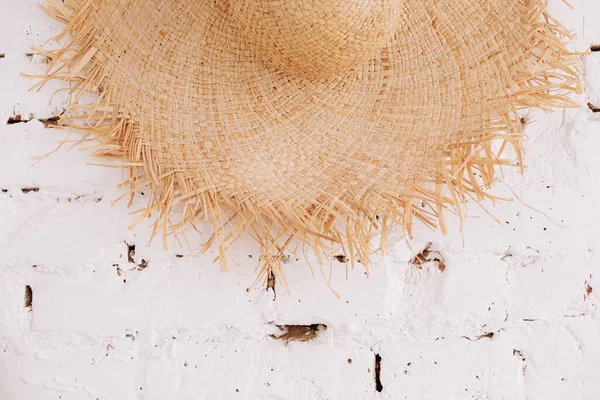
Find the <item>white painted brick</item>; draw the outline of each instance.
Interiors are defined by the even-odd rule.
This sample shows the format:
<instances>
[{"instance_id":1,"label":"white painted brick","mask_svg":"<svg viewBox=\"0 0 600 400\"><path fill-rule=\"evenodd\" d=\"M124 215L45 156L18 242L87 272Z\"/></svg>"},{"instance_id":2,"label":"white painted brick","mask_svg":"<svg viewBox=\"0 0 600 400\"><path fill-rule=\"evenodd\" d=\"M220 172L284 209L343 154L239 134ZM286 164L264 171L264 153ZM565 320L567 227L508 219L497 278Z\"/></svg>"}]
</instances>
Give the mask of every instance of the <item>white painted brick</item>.
<instances>
[{"instance_id":1,"label":"white painted brick","mask_svg":"<svg viewBox=\"0 0 600 400\"><path fill-rule=\"evenodd\" d=\"M0 235L0 242L6 249L0 256L0 262L26 262L31 264L64 266L82 265L113 251L117 253L116 246L124 252L126 247L123 241L128 238L126 212L106 212L104 219L97 216L111 209L107 202L76 202L70 203L66 200L67 196L63 196L60 202L52 195L46 195L37 200L29 201L35 194L21 197L20 201L13 199L3 202L6 215L5 223Z\"/></svg>"},{"instance_id":2,"label":"white painted brick","mask_svg":"<svg viewBox=\"0 0 600 400\"><path fill-rule=\"evenodd\" d=\"M12 267L10 268L0 267L0 338L9 339L15 339L19 337L21 333L29 328L29 323L31 316L31 311L25 307L25 286L31 283L17 269L20 267Z\"/></svg>"},{"instance_id":3,"label":"white painted brick","mask_svg":"<svg viewBox=\"0 0 600 400\"><path fill-rule=\"evenodd\" d=\"M114 360L109 351L108 357L106 348L95 348L41 349L34 354L25 354L18 352L0 352L0 362L4 367L0 376L0 398L10 400L15 399L40 399L44 398L73 400L106 399L131 399L134 392L133 384L136 378L136 360Z\"/></svg>"},{"instance_id":4,"label":"white painted brick","mask_svg":"<svg viewBox=\"0 0 600 400\"><path fill-rule=\"evenodd\" d=\"M589 93L586 100L596 107L600 102L600 53L596 53L586 57L584 64L585 70L585 74L584 81L585 85L586 93ZM600 38L597 42L600 43Z\"/></svg>"},{"instance_id":5,"label":"white painted brick","mask_svg":"<svg viewBox=\"0 0 600 400\"><path fill-rule=\"evenodd\" d=\"M333 259L330 265L323 266L323 274L328 278L330 267L333 271L331 285L331 289L326 285L326 281L315 262L312 266L315 276L313 280L308 264L301 262L293 263L285 268L286 279L290 282L291 290L290 295L285 295L281 287L273 306L273 317L277 322L305 324L315 323L336 324L347 324L367 319L372 320L383 318L391 312L389 299L381 295L392 287L388 274L394 273L375 264L367 278L363 265L357 263L353 271L348 263L349 279L346 279L346 264ZM339 299L335 296L334 291L339 295Z\"/></svg>"},{"instance_id":6,"label":"white painted brick","mask_svg":"<svg viewBox=\"0 0 600 400\"><path fill-rule=\"evenodd\" d=\"M599 323L585 318L562 319L558 320L523 323L495 334L492 338L471 339L455 336L434 341L426 340L405 342L401 341L390 341L379 350L383 354L381 371L384 390L403 394L407 399L470 398L481 399L569 399L573 398L594 399L600 389L600 382L594 378L596 372L587 368L588 363L596 365L600 343L598 336Z\"/></svg>"},{"instance_id":7,"label":"white painted brick","mask_svg":"<svg viewBox=\"0 0 600 400\"><path fill-rule=\"evenodd\" d=\"M95 166L90 164L107 163L100 160L91 159L89 151L79 151L83 145L76 146L71 149L74 143L67 143L59 150L53 153L64 139L77 140L81 136L72 132L68 137L68 132L57 129L47 129L38 121L34 120L25 124L0 125L0 169L11 172L0 175L0 188L13 189L17 192L24 187L40 187L47 191L72 193L76 196L96 192L101 194L105 191L110 191L108 200L112 200L118 197L115 186L123 180L123 173L118 169L112 169ZM44 155L48 155L45 159L38 161Z\"/></svg>"},{"instance_id":8,"label":"white painted brick","mask_svg":"<svg viewBox=\"0 0 600 400\"><path fill-rule=\"evenodd\" d=\"M523 399L521 364L520 359L513 354L514 346L500 336L497 340L485 338L473 341L459 337L444 338L436 341L424 340L390 342L388 346L382 345L381 375L383 391L389 399L506 399ZM402 396L394 398L394 393Z\"/></svg>"},{"instance_id":9,"label":"white painted brick","mask_svg":"<svg viewBox=\"0 0 600 400\"><path fill-rule=\"evenodd\" d=\"M239 276L234 272L218 275L218 266L200 259L195 263L173 263L173 267L165 263L161 265L152 265L152 260L147 270L139 273L154 282L155 290L148 299L151 304L152 325L155 330L168 332L183 329L202 329L217 322L226 326L234 326L243 331L266 322L258 306L266 302L267 295L263 290L247 293L246 288L251 284L252 276ZM222 295L216 296L217 292Z\"/></svg>"},{"instance_id":10,"label":"white painted brick","mask_svg":"<svg viewBox=\"0 0 600 400\"><path fill-rule=\"evenodd\" d=\"M198 343L186 342L173 345L178 349L176 357L150 356L149 367L146 377L149 399L212 399L221 397L227 399L243 398L250 399L284 399L295 398L310 399L343 398L370 398L375 393L374 372L374 353L365 349L331 347L326 344L307 346L290 342L287 348L280 342L242 342L234 340L228 343Z\"/></svg>"},{"instance_id":11,"label":"white painted brick","mask_svg":"<svg viewBox=\"0 0 600 400\"><path fill-rule=\"evenodd\" d=\"M36 302L33 312L32 330L37 331L65 331L92 335L125 335L127 330L147 331L150 326L151 308L153 304L150 290L151 284L147 285L143 277L135 277L127 281L126 277L117 275L115 267L108 266L87 267L94 270L76 274L51 274L39 278L34 288L34 294Z\"/></svg>"}]
</instances>

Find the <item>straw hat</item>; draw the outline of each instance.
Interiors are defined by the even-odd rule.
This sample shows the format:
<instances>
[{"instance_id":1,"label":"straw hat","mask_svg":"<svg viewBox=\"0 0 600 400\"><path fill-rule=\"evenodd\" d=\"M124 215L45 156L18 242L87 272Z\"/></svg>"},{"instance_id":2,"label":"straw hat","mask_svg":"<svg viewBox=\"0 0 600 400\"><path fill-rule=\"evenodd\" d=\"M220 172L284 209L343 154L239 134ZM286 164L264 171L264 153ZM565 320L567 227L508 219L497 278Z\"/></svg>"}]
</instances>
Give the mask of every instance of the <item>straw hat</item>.
<instances>
[{"instance_id":1,"label":"straw hat","mask_svg":"<svg viewBox=\"0 0 600 400\"><path fill-rule=\"evenodd\" d=\"M580 90L577 54L570 53L562 42L569 34L547 14L545 0L94 0L47 0L46 12L64 23L64 49L43 51L54 61L43 81L56 78L69 82L72 93L71 117L63 120L67 126L83 129L100 141L96 155L123 157L131 173L131 193L147 185L154 190L153 201L141 216L156 218L155 232L165 236L203 220L214 223L214 231L204 249L215 246L224 269L228 247L245 231L261 243L262 261L258 275L281 274L281 256L308 245L322 261L333 251L368 265L373 234L380 231L383 248L390 228L399 224L409 234L414 216L431 227L443 225L442 209L451 208L461 216L464 200L492 198L482 190L493 182L494 166L520 162L522 125L516 112L525 107L551 108L574 105L567 95ZM97 101L85 102L83 93L98 93ZM505 158L507 147L517 150Z\"/></svg>"}]
</instances>

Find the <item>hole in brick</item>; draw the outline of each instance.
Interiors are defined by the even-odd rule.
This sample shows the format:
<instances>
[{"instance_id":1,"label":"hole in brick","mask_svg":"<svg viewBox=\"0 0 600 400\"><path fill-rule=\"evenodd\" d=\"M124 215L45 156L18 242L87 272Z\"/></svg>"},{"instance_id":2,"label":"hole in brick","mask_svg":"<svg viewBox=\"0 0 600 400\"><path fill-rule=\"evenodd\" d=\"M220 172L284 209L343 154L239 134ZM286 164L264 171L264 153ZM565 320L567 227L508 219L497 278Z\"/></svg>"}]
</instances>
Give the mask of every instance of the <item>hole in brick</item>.
<instances>
[{"instance_id":1,"label":"hole in brick","mask_svg":"<svg viewBox=\"0 0 600 400\"><path fill-rule=\"evenodd\" d=\"M21 189L24 194L26 194L32 192L39 192L40 188L38 187L26 187L28 188L23 188Z\"/></svg>"},{"instance_id":2,"label":"hole in brick","mask_svg":"<svg viewBox=\"0 0 600 400\"><path fill-rule=\"evenodd\" d=\"M348 260L346 256L344 255L337 255L333 257L339 262L342 263L347 263Z\"/></svg>"},{"instance_id":3,"label":"hole in brick","mask_svg":"<svg viewBox=\"0 0 600 400\"><path fill-rule=\"evenodd\" d=\"M591 103L588 102L587 105L590 110L594 113L596 113L600 112L600 107L596 106Z\"/></svg>"},{"instance_id":4,"label":"hole in brick","mask_svg":"<svg viewBox=\"0 0 600 400\"><path fill-rule=\"evenodd\" d=\"M27 285L25 287L25 294L24 299L25 307L32 309L33 294L31 286Z\"/></svg>"},{"instance_id":5,"label":"hole in brick","mask_svg":"<svg viewBox=\"0 0 600 400\"><path fill-rule=\"evenodd\" d=\"M481 335L477 336L477 340L484 338L492 339L494 336L494 332L487 332Z\"/></svg>"},{"instance_id":6,"label":"hole in brick","mask_svg":"<svg viewBox=\"0 0 600 400\"><path fill-rule=\"evenodd\" d=\"M381 363L382 359L380 355L379 354L375 354L375 377L376 391L378 392L382 392L383 388L380 377L381 367Z\"/></svg>"},{"instance_id":7,"label":"hole in brick","mask_svg":"<svg viewBox=\"0 0 600 400\"><path fill-rule=\"evenodd\" d=\"M19 114L17 114L8 118L7 123L8 125L20 123L26 123L30 121L26 120L23 120L22 116Z\"/></svg>"},{"instance_id":8,"label":"hole in brick","mask_svg":"<svg viewBox=\"0 0 600 400\"><path fill-rule=\"evenodd\" d=\"M327 326L323 324L311 324L309 325L275 325L280 329L281 333L279 334L273 334L269 335L271 338L281 340L285 342L294 341L307 342L315 339L319 334L327 329Z\"/></svg>"},{"instance_id":9,"label":"hole in brick","mask_svg":"<svg viewBox=\"0 0 600 400\"><path fill-rule=\"evenodd\" d=\"M273 292L274 300L276 297L276 290L275 288L276 284L276 280L274 272L271 270L269 273L267 280L267 286L266 288L267 292L270 288Z\"/></svg>"},{"instance_id":10,"label":"hole in brick","mask_svg":"<svg viewBox=\"0 0 600 400\"><path fill-rule=\"evenodd\" d=\"M592 44L590 47L590 51L595 52L600 52L600 44Z\"/></svg>"},{"instance_id":11,"label":"hole in brick","mask_svg":"<svg viewBox=\"0 0 600 400\"><path fill-rule=\"evenodd\" d=\"M409 261L409 263L416 266L420 269L422 269L424 264L430 262L434 262L437 266L438 269L442 272L444 272L446 268L445 260L441 253L437 251L433 251L431 248L433 243L429 242L424 248Z\"/></svg>"},{"instance_id":12,"label":"hole in brick","mask_svg":"<svg viewBox=\"0 0 600 400\"><path fill-rule=\"evenodd\" d=\"M140 264L138 266L138 271L141 271L148 267L148 261L147 261L144 259L142 259Z\"/></svg>"},{"instance_id":13,"label":"hole in brick","mask_svg":"<svg viewBox=\"0 0 600 400\"><path fill-rule=\"evenodd\" d=\"M136 248L135 244L131 244L131 245L126 242L125 243L127 246L127 250L128 262L131 263L135 263L134 256L135 258L135 248Z\"/></svg>"},{"instance_id":14,"label":"hole in brick","mask_svg":"<svg viewBox=\"0 0 600 400\"><path fill-rule=\"evenodd\" d=\"M60 120L60 116L56 116L52 117L44 119L42 118L38 119L44 126L46 128L50 128L54 126L58 126Z\"/></svg>"}]
</instances>

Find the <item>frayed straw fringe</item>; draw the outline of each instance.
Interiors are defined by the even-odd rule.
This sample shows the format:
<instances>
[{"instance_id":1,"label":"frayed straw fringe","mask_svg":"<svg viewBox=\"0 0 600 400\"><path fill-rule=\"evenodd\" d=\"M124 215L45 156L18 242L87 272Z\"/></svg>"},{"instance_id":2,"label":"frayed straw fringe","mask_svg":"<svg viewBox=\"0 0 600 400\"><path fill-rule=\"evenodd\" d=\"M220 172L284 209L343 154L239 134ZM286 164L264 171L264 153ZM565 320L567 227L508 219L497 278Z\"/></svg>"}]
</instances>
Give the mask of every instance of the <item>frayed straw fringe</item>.
<instances>
[{"instance_id":1,"label":"frayed straw fringe","mask_svg":"<svg viewBox=\"0 0 600 400\"><path fill-rule=\"evenodd\" d=\"M385 252L390 231L399 224L407 237L411 237L413 219L417 219L430 228L439 227L445 235L444 211L451 211L464 221L466 201L502 200L486 192L495 181L495 167L515 164L502 156L508 147L513 148L522 170L522 144L523 124L516 113L520 110L533 107L548 111L556 107L578 107L568 95L581 92L579 74L580 54L570 52L563 42L571 38L569 32L548 14L545 2L531 14L531 53L522 63L522 72L499 99L493 114L497 116L479 136L450 146L435 169L431 171L429 179L413 183L411 190L398 194L370 193L360 201L341 201L335 198L292 209L275 206L260 208L246 200L226 197L212 187L185 188L176 178L177 171L160 172L152 154L137 140L136 128L111 100L111 93L103 88L104 75L103 64L95 57L98 49L93 46L96 33L85 23L89 13L93 13L92 1L66 0L49 0L43 8L47 14L67 26L54 40L68 40L60 50L34 49L53 60L46 74L34 77L41 80L34 88L40 89L48 81L57 79L68 83L72 101L66 117L61 119L65 127L79 129L100 143L94 147L96 156L125 158L130 178L123 183L131 188L122 197L130 196L130 206L135 192L143 188L151 188L152 194L148 207L141 211L132 226L154 215L152 237L160 233L166 250L169 235L182 236L187 244L186 229L196 229L195 222L206 221L213 224L215 230L201 248L204 253L216 243L221 270L227 271L227 250L243 233L249 233L261 246L261 255L255 283L261 281L265 284L273 273L289 292L282 266L287 252L296 253L310 247L318 257L320 272L328 283L330 279L322 268L323 262L334 250L342 251L352 269L359 261L368 273L370 257L377 250ZM90 104L82 104L82 96L87 93L98 94L98 100ZM371 239L377 231L381 236L379 249L372 249ZM171 211L175 208L181 213L178 221L173 224Z\"/></svg>"}]
</instances>

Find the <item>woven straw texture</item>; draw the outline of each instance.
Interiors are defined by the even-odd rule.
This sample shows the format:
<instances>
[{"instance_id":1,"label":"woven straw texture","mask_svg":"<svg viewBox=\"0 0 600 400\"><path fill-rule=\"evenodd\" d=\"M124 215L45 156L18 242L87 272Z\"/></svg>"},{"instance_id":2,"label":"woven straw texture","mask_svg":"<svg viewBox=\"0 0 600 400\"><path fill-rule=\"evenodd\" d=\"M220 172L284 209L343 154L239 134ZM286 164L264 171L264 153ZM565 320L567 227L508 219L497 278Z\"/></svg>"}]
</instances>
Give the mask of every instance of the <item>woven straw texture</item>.
<instances>
[{"instance_id":1,"label":"woven straw texture","mask_svg":"<svg viewBox=\"0 0 600 400\"><path fill-rule=\"evenodd\" d=\"M46 13L65 23L65 31L57 38L67 41L65 47L54 51L39 49L54 61L39 83L58 78L68 82L72 95L71 116L62 120L68 128L80 128L97 141L96 155L122 157L130 173L131 193L147 186L153 189L152 201L139 218L155 217L154 231L166 242L170 234L180 235L199 221L209 221L215 229L203 249L217 248L222 269L227 269L227 250L243 232L251 234L261 245L262 261L257 268L259 280L277 274L286 285L281 263L282 255L309 247L323 263L332 252L343 252L353 267L356 260L368 269L374 235L378 233L383 250L390 229L399 224L409 236L414 217L433 227L443 225L444 208L464 217L464 201L491 199L484 190L493 183L495 166L515 163L502 157L509 146L521 163L522 125L516 111L528 107L552 108L574 106L567 94L580 91L579 56L568 51L564 44L569 34L547 14L544 0L287 0L47 0ZM93 103L84 102L83 95L90 92L99 95Z\"/></svg>"}]
</instances>

